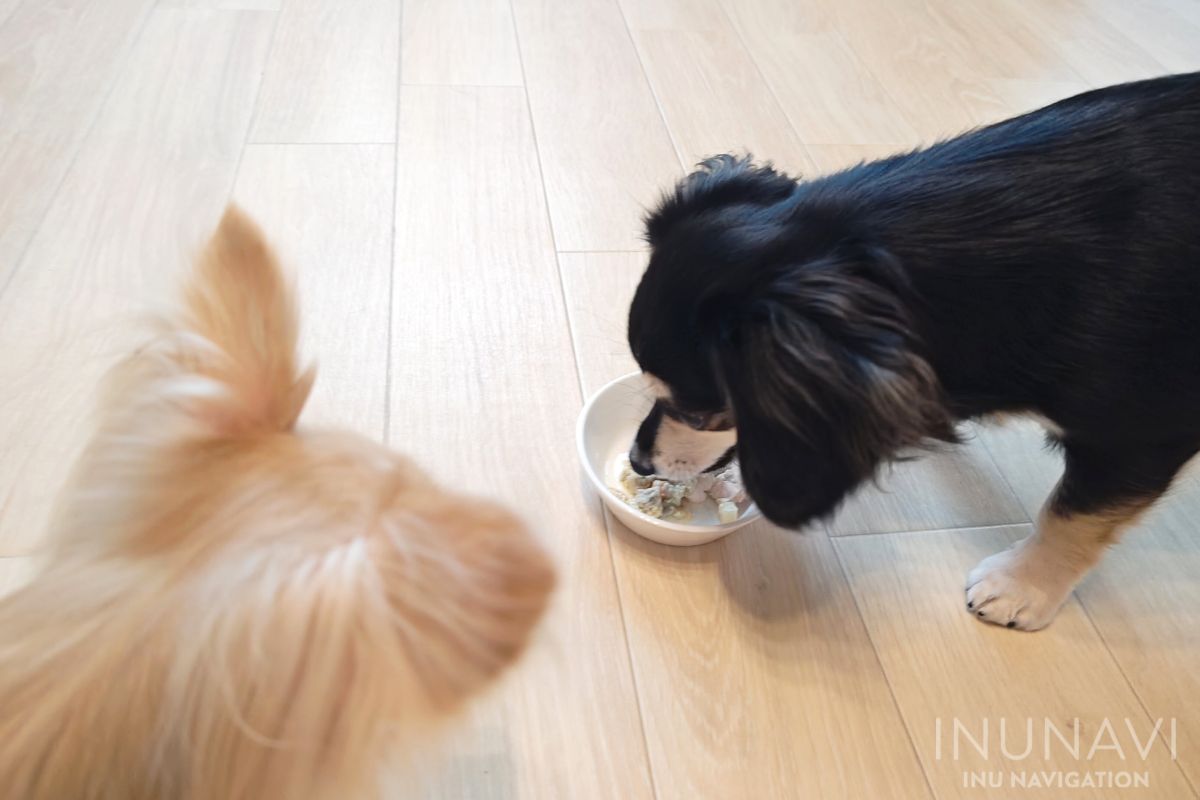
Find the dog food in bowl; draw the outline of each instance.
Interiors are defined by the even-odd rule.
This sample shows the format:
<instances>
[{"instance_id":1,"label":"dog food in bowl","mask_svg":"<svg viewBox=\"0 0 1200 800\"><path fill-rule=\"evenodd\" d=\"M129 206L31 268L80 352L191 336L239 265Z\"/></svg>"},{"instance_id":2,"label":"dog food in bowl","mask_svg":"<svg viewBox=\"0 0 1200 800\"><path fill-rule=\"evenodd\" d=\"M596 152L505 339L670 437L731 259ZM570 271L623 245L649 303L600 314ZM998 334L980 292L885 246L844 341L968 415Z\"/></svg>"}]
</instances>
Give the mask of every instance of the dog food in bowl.
<instances>
[{"instance_id":1,"label":"dog food in bowl","mask_svg":"<svg viewBox=\"0 0 1200 800\"><path fill-rule=\"evenodd\" d=\"M615 468L617 485L612 487L624 502L640 512L654 518L688 522L693 518L690 506L704 503L711 498L716 504L718 518L721 523L735 522L741 512L739 505L746 500L746 494L742 486L740 473L735 461L715 474L704 474L683 482L672 481L655 475L643 476L633 470L627 453L618 456Z\"/></svg>"},{"instance_id":2,"label":"dog food in bowl","mask_svg":"<svg viewBox=\"0 0 1200 800\"><path fill-rule=\"evenodd\" d=\"M577 444L581 463L588 478L613 516L632 531L655 542L673 546L694 546L712 542L759 519L761 514L748 495L736 500L740 496L736 490L720 495L730 487L717 488L718 496L731 501L723 510L710 495L698 504L685 499L677 506L690 516L686 521L665 515L656 517L638 510L626 499L636 495L623 487L621 478L636 431L654 403L652 388L645 376L639 373L632 373L609 383L598 391L584 406L577 425ZM705 484L706 480L698 479L689 491ZM654 502L647 493L645 500L652 510ZM653 487L653 477L648 486L634 487L640 490ZM737 516L731 521L725 522L734 511Z\"/></svg>"}]
</instances>

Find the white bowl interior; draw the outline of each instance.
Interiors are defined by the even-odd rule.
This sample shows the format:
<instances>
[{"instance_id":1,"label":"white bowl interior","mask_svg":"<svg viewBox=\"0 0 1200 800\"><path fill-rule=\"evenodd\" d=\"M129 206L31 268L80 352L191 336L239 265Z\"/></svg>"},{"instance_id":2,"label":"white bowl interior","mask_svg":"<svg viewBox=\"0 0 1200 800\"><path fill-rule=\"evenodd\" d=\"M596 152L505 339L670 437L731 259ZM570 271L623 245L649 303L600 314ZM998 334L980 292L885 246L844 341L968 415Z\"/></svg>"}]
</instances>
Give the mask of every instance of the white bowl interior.
<instances>
[{"instance_id":1,"label":"white bowl interior","mask_svg":"<svg viewBox=\"0 0 1200 800\"><path fill-rule=\"evenodd\" d=\"M609 507L620 520L637 533L664 544L683 545L701 544L721 537L747 524L760 516L758 509L750 502L743 503L740 518L730 523L720 523L716 503L710 499L700 504L687 504L693 518L687 522L657 519L643 514L625 503L612 487L618 486L619 458L627 453L638 426L654 402L645 378L639 373L631 373L604 386L587 404L581 414L578 431L580 454L585 470Z\"/></svg>"}]
</instances>

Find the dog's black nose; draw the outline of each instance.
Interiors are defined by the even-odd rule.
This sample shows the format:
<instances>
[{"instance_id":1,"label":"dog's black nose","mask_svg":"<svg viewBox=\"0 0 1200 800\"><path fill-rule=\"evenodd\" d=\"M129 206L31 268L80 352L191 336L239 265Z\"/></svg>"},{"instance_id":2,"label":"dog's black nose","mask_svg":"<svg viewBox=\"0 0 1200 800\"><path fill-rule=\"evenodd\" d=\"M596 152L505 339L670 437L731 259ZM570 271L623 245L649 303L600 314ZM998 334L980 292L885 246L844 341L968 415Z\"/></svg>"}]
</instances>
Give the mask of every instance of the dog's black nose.
<instances>
[{"instance_id":1,"label":"dog's black nose","mask_svg":"<svg viewBox=\"0 0 1200 800\"><path fill-rule=\"evenodd\" d=\"M654 470L652 465L649 460L644 458L639 448L635 446L631 450L629 455L630 459L630 464L634 472L642 476L649 476L653 474Z\"/></svg>"}]
</instances>

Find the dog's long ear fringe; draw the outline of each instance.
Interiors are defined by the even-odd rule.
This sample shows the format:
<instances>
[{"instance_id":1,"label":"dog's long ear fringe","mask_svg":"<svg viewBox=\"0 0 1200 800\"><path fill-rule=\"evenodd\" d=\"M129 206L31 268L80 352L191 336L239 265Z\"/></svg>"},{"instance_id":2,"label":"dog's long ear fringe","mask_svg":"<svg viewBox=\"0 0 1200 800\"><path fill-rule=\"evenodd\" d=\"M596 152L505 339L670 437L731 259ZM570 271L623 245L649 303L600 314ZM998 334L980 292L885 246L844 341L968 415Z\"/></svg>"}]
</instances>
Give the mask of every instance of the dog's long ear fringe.
<instances>
[{"instance_id":1,"label":"dog's long ear fringe","mask_svg":"<svg viewBox=\"0 0 1200 800\"><path fill-rule=\"evenodd\" d=\"M187 364L196 378L207 379L211 392L205 397L202 380L192 384L197 390L192 398L195 410L219 431L229 433L288 429L295 423L311 388L314 373L298 371L296 350L298 324L292 291L257 225L232 205L225 213L201 260L187 295L186 330L214 346L216 350Z\"/></svg>"},{"instance_id":2,"label":"dog's long ear fringe","mask_svg":"<svg viewBox=\"0 0 1200 800\"><path fill-rule=\"evenodd\" d=\"M715 351L715 362L737 419L739 457L748 489L766 515L778 524L795 525L832 512L851 488L873 477L881 464L931 439L952 442L958 439L935 372L921 352L903 276L884 253L855 249L851 255L841 254L777 270L775 278L726 320ZM801 492L795 476L809 474L819 469L820 479L804 478Z\"/></svg>"}]
</instances>

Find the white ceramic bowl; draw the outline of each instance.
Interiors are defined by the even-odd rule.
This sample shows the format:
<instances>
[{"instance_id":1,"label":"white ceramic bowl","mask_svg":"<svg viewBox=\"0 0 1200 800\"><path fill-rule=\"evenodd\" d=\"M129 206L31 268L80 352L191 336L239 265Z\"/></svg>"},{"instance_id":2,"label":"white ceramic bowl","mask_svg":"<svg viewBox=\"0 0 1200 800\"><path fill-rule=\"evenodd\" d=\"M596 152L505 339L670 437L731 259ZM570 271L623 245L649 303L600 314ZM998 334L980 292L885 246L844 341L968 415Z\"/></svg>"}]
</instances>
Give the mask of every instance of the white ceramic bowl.
<instances>
[{"instance_id":1,"label":"white ceramic bowl","mask_svg":"<svg viewBox=\"0 0 1200 800\"><path fill-rule=\"evenodd\" d=\"M694 517L687 523L650 517L627 505L611 487L617 484L617 463L621 455L627 453L640 423L652 406L652 396L645 378L639 373L631 373L604 386L584 406L577 425L577 442L582 466L608 508L622 523L641 536L666 545L687 546L704 544L725 536L759 518L762 514L751 502L745 505L739 518L729 523L720 524L713 501L688 506Z\"/></svg>"}]
</instances>

